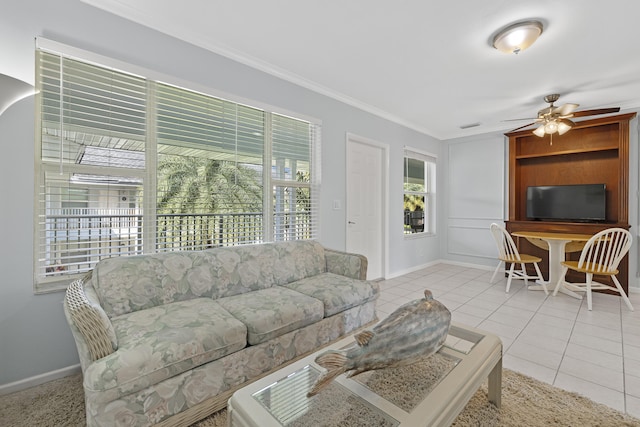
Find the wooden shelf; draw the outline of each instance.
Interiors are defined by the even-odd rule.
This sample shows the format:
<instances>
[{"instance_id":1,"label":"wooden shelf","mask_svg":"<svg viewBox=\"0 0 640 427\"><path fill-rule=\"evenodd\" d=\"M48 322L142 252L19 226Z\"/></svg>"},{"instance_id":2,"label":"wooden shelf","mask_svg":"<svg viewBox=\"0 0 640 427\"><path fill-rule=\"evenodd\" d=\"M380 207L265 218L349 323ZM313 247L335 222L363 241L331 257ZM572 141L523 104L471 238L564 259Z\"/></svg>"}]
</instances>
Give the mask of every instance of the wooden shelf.
<instances>
[{"instance_id":1,"label":"wooden shelf","mask_svg":"<svg viewBox=\"0 0 640 427\"><path fill-rule=\"evenodd\" d=\"M552 145L549 136L540 138L532 134L531 130L514 132L505 134L509 137L509 216L506 227L510 232L519 231L551 231L584 234L589 233L593 234L601 230L615 226L629 229L628 218L629 166L629 122L636 114L632 113L583 121L576 124L574 128L562 136L554 135ZM528 186L587 184L604 183L607 189L606 202L606 222L596 223L533 221L526 218L526 194ZM537 255L545 260L547 255L545 251L530 244L523 239L518 239L525 252ZM621 264L618 278L626 292L628 287L628 255ZM546 267L546 260L543 265L543 274Z\"/></svg>"},{"instance_id":2,"label":"wooden shelf","mask_svg":"<svg viewBox=\"0 0 640 427\"><path fill-rule=\"evenodd\" d=\"M516 159L525 159L545 157L566 155L579 153L594 152L607 151L614 150L618 150L618 146L612 146L606 147L596 147L588 149L580 149L566 150L546 153L525 155L516 155Z\"/></svg>"}]
</instances>

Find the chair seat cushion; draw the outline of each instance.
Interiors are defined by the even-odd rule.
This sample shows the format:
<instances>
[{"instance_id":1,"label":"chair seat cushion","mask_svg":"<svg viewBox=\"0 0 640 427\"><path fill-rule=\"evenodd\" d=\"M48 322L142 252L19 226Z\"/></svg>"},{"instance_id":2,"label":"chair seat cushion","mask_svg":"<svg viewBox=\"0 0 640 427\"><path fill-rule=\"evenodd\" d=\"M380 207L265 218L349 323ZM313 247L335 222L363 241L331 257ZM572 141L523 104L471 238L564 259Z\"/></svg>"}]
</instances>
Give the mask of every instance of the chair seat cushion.
<instances>
[{"instance_id":1,"label":"chair seat cushion","mask_svg":"<svg viewBox=\"0 0 640 427\"><path fill-rule=\"evenodd\" d=\"M325 273L293 282L284 286L322 301L324 305L324 316L327 317L373 300L377 298L379 291L376 283L351 278L331 273Z\"/></svg>"},{"instance_id":2,"label":"chair seat cushion","mask_svg":"<svg viewBox=\"0 0 640 427\"><path fill-rule=\"evenodd\" d=\"M91 364L84 373L84 387L93 391L118 390L114 393L120 396L137 391L203 364L242 349L246 346L246 326L209 297L190 300L172 303L114 317L112 321L118 339L119 347L117 351Z\"/></svg>"},{"instance_id":3,"label":"chair seat cushion","mask_svg":"<svg viewBox=\"0 0 640 427\"><path fill-rule=\"evenodd\" d=\"M235 317L246 325L248 333L247 340L249 344L254 345L261 343L316 322L323 318L324 308L322 301L281 286L274 287L219 299L217 302Z\"/></svg>"}]
</instances>

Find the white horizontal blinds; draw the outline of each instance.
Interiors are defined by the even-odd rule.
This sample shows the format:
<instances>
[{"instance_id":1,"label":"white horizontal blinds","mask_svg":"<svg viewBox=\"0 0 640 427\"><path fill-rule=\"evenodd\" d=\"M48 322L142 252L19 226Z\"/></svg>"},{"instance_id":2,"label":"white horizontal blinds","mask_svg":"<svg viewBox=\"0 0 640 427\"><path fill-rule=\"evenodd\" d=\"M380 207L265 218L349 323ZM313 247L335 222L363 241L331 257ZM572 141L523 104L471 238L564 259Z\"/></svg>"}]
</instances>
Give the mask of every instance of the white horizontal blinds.
<instances>
[{"instance_id":1,"label":"white horizontal blinds","mask_svg":"<svg viewBox=\"0 0 640 427\"><path fill-rule=\"evenodd\" d=\"M42 146L42 160L67 164L86 164L101 166L144 168L144 155L146 96L146 83L144 79L135 76L45 52L38 51L41 84Z\"/></svg>"},{"instance_id":2,"label":"white horizontal blinds","mask_svg":"<svg viewBox=\"0 0 640 427\"><path fill-rule=\"evenodd\" d=\"M191 249L251 243L263 241L262 200L262 167L264 147L264 111L199 93L164 84L157 84L157 136L158 140L157 193L157 250Z\"/></svg>"},{"instance_id":3,"label":"white horizontal blinds","mask_svg":"<svg viewBox=\"0 0 640 427\"><path fill-rule=\"evenodd\" d=\"M37 159L35 259L36 285L66 283L69 275L79 275L92 269L98 261L107 257L170 250L194 249L277 240L314 238L318 233L319 168L312 167L319 156L319 125L168 84L79 59L81 51L45 42L36 50L38 119ZM113 62L87 54L96 61ZM117 67L129 69L126 64L118 63Z\"/></svg>"},{"instance_id":4,"label":"white horizontal blinds","mask_svg":"<svg viewBox=\"0 0 640 427\"><path fill-rule=\"evenodd\" d=\"M275 241L288 240L309 239L317 237L317 220L311 213L317 209L317 196L312 191L311 180L313 171L312 150L316 141L316 126L308 122L272 113L272 162L273 206L273 236Z\"/></svg>"},{"instance_id":5,"label":"white horizontal blinds","mask_svg":"<svg viewBox=\"0 0 640 427\"><path fill-rule=\"evenodd\" d=\"M44 170L43 184L38 207L40 214L38 246L40 271L40 275L45 278L53 278L62 274L83 273L90 270L101 259L114 256L142 253L142 212L141 207L142 181L124 177L104 176L98 180L96 175L86 176L69 172L61 173L57 170L50 171Z\"/></svg>"},{"instance_id":6,"label":"white horizontal blinds","mask_svg":"<svg viewBox=\"0 0 640 427\"><path fill-rule=\"evenodd\" d=\"M37 51L40 109L40 134L41 160L37 196L36 281L40 283L59 280L62 275L80 274L90 270L101 259L114 256L142 253L142 194L145 160L144 155L146 94L145 81L138 77L42 51Z\"/></svg>"}]
</instances>

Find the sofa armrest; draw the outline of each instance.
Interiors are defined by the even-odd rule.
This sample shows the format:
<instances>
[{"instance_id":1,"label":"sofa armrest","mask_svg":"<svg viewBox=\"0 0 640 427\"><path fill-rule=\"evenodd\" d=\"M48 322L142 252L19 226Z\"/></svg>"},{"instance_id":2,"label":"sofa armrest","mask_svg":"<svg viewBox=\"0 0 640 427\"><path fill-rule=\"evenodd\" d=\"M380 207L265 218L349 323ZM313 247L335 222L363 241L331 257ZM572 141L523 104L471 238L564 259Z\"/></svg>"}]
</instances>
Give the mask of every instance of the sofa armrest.
<instances>
[{"instance_id":1,"label":"sofa armrest","mask_svg":"<svg viewBox=\"0 0 640 427\"><path fill-rule=\"evenodd\" d=\"M100 359L114 352L117 348L117 340L112 323L98 301L93 300L84 290L84 278L71 283L67 289L64 303L65 313L70 324L80 355L81 361L90 362Z\"/></svg>"},{"instance_id":2,"label":"sofa armrest","mask_svg":"<svg viewBox=\"0 0 640 427\"><path fill-rule=\"evenodd\" d=\"M366 280L368 262L366 257L362 255L349 253L325 248L325 257L328 272L341 275L355 279Z\"/></svg>"}]
</instances>

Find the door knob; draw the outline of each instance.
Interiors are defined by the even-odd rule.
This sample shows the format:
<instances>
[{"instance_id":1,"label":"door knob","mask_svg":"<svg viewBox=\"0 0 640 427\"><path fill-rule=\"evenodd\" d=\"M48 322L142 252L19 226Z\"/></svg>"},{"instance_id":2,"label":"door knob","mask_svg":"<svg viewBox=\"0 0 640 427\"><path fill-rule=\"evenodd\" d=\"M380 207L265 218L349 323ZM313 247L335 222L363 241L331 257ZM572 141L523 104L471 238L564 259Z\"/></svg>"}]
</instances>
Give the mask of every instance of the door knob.
<instances>
[{"instance_id":1,"label":"door knob","mask_svg":"<svg viewBox=\"0 0 640 427\"><path fill-rule=\"evenodd\" d=\"M352 221L348 221L348 224L354 224L356 223Z\"/></svg>"}]
</instances>

